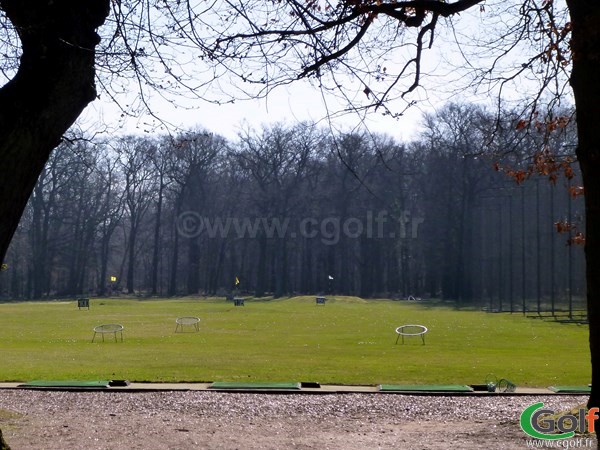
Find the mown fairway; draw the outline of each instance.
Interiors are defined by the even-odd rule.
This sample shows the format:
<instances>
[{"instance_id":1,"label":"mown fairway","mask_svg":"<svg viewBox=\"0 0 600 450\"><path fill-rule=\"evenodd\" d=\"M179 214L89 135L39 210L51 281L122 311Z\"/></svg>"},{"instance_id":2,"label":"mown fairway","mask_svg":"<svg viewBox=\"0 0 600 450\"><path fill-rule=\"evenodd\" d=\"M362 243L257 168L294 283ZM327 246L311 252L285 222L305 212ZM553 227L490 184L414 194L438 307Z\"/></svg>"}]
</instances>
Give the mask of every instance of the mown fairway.
<instances>
[{"instance_id":1,"label":"mown fairway","mask_svg":"<svg viewBox=\"0 0 600 450\"><path fill-rule=\"evenodd\" d=\"M460 311L437 304L338 297L328 300L326 305L317 307L313 296L275 300L248 300L243 308L221 299L176 299L162 300L90 299L91 308L79 310L75 301L0 304L0 381L121 379L162 382L185 381L315 381L323 383L352 384L404 383L409 384L462 384L483 383L489 373L512 381L519 386L547 386L555 384L588 384L590 371L587 326L551 323L524 317L520 314L490 314L478 311ZM429 328L424 346L419 338L407 338L405 345L395 344L397 326L412 323L423 324ZM115 343L111 334L92 342L93 327L105 323L124 324L124 342ZM185 333L175 333L175 319L182 316L201 317L199 333L187 327Z\"/></svg>"}]
</instances>

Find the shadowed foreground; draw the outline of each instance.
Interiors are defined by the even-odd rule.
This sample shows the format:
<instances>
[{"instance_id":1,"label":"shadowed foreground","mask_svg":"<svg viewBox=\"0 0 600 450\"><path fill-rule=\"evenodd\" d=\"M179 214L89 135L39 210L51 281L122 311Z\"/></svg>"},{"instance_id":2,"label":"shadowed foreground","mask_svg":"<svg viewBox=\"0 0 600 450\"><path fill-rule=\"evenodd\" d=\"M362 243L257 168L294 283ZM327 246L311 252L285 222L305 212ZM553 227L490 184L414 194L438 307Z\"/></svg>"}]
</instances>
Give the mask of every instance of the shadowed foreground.
<instances>
[{"instance_id":1,"label":"shadowed foreground","mask_svg":"<svg viewBox=\"0 0 600 450\"><path fill-rule=\"evenodd\" d=\"M287 448L310 449L446 449L451 447L461 449L510 449L527 448L527 437L520 429L518 423L520 413L532 403L541 401L554 410L565 410L586 402L586 396L448 397L366 394L295 395L224 393L191 391L183 392L118 393L96 392L82 393L15 390L0 390L0 426L12 450L57 448L66 449L181 449L194 448L217 449L276 449ZM596 448L596 439L582 437L579 448Z\"/></svg>"}]
</instances>

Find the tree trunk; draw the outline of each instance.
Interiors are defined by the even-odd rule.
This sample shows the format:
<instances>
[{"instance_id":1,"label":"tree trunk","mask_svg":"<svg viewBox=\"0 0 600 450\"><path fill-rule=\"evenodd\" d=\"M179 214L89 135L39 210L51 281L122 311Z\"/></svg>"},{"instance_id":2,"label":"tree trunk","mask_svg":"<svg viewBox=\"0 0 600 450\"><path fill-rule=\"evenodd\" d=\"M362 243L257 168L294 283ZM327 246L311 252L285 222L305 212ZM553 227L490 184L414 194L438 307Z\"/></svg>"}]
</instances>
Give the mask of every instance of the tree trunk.
<instances>
[{"instance_id":1,"label":"tree trunk","mask_svg":"<svg viewBox=\"0 0 600 450\"><path fill-rule=\"evenodd\" d=\"M282 239L276 242L274 270L275 268L275 285L274 298L279 298L284 296L284 294L288 293L288 259L286 241Z\"/></svg>"},{"instance_id":2,"label":"tree trunk","mask_svg":"<svg viewBox=\"0 0 600 450\"><path fill-rule=\"evenodd\" d=\"M13 79L0 89L0 193L0 260L4 260L5 255L36 181L53 149L58 145L63 134L75 121L89 102L95 99L95 47L100 41L95 31L105 20L109 12L110 0L56 0L52 2L40 2L36 0L0 0L0 8L12 23L19 34L23 46L19 70ZM0 447L7 448L3 440L0 434Z\"/></svg>"},{"instance_id":3,"label":"tree trunk","mask_svg":"<svg viewBox=\"0 0 600 450\"><path fill-rule=\"evenodd\" d=\"M600 407L600 126L600 67L600 3L586 0L568 0L572 23L573 68L570 82L575 96L577 116L578 143L577 154L581 168L585 193L586 223L586 242L585 246L587 286L587 302L590 333L589 337L592 371L592 392L588 403L589 407ZM596 430L600 425L596 420Z\"/></svg>"},{"instance_id":4,"label":"tree trunk","mask_svg":"<svg viewBox=\"0 0 600 450\"><path fill-rule=\"evenodd\" d=\"M314 268L315 262L312 255L312 248L310 240L306 238L302 238L302 248L300 270L301 271L300 292L307 294L308 293L314 293L315 291L313 283L314 275Z\"/></svg>"},{"instance_id":5,"label":"tree trunk","mask_svg":"<svg viewBox=\"0 0 600 450\"><path fill-rule=\"evenodd\" d=\"M115 230L116 230L118 223L114 218L105 218L101 228L100 251L100 276L98 282L98 296L104 296L107 290L108 272L108 267L111 250L110 243ZM111 280L111 295L112 293L112 288L114 283Z\"/></svg>"},{"instance_id":6,"label":"tree trunk","mask_svg":"<svg viewBox=\"0 0 600 450\"><path fill-rule=\"evenodd\" d=\"M4 439L2 433L1 429L0 431L0 450L10 450L10 448L9 446Z\"/></svg>"},{"instance_id":7,"label":"tree trunk","mask_svg":"<svg viewBox=\"0 0 600 450\"><path fill-rule=\"evenodd\" d=\"M82 287L79 285L80 275L82 269L81 265L83 259L82 255L83 229L83 222L84 220L80 204L75 213L75 220L72 226L71 233L71 241L69 247L69 273L67 293L71 295L82 295Z\"/></svg>"},{"instance_id":8,"label":"tree trunk","mask_svg":"<svg viewBox=\"0 0 600 450\"><path fill-rule=\"evenodd\" d=\"M186 291L188 295L197 295L200 289L200 242L199 237L189 238L188 261L188 266L187 289Z\"/></svg>"},{"instance_id":9,"label":"tree trunk","mask_svg":"<svg viewBox=\"0 0 600 450\"><path fill-rule=\"evenodd\" d=\"M258 256L257 267L256 282L255 297L261 297L265 296L266 291L267 287L267 240L265 236L261 235L258 239L259 252Z\"/></svg>"},{"instance_id":10,"label":"tree trunk","mask_svg":"<svg viewBox=\"0 0 600 450\"><path fill-rule=\"evenodd\" d=\"M110 237L103 232L100 243L100 272L97 291L99 296L104 296L107 290L106 287L108 275L107 274L108 270L108 266L109 248Z\"/></svg>"},{"instance_id":11,"label":"tree trunk","mask_svg":"<svg viewBox=\"0 0 600 450\"><path fill-rule=\"evenodd\" d=\"M179 266L179 230L176 224L176 219L180 216L182 208L182 194L180 193L176 199L174 214L173 229L172 228L173 249L170 268L169 280L167 293L170 298L177 294L177 286Z\"/></svg>"},{"instance_id":12,"label":"tree trunk","mask_svg":"<svg viewBox=\"0 0 600 450\"><path fill-rule=\"evenodd\" d=\"M103 24L109 12L110 0L56 0L52 2L41 2L34 0L0 0L0 8L11 22L19 34L23 46L19 70L13 79L0 89L0 186L0 259L3 259L37 179L53 148L57 146L63 134L74 122L89 102L95 99L95 47L100 41L95 29Z\"/></svg>"},{"instance_id":13,"label":"tree trunk","mask_svg":"<svg viewBox=\"0 0 600 450\"><path fill-rule=\"evenodd\" d=\"M154 243L152 260L151 287L151 295L158 295L158 277L160 257L160 250L161 246L160 243L161 233L162 209L164 185L163 175L161 171L157 203L156 215L154 233Z\"/></svg>"},{"instance_id":14,"label":"tree trunk","mask_svg":"<svg viewBox=\"0 0 600 450\"><path fill-rule=\"evenodd\" d=\"M134 281L136 264L135 258L136 254L136 242L138 226L137 225L137 216L133 212L131 215L131 220L129 240L128 255L127 284L127 294L134 294L135 290L135 285Z\"/></svg>"},{"instance_id":15,"label":"tree trunk","mask_svg":"<svg viewBox=\"0 0 600 450\"><path fill-rule=\"evenodd\" d=\"M173 251L171 259L171 263L169 280L168 291L168 296L172 297L177 294L177 282L179 253L179 234L177 230L175 230L173 236Z\"/></svg>"},{"instance_id":16,"label":"tree trunk","mask_svg":"<svg viewBox=\"0 0 600 450\"><path fill-rule=\"evenodd\" d=\"M32 258L31 264L32 268L33 283L32 298L37 299L41 298L45 288L45 273L46 267L45 263L47 242L43 241L42 224L42 217L44 208L43 201L43 188L41 184L37 184L34 189L34 193L31 204L32 212L31 228L30 231L31 236Z\"/></svg>"},{"instance_id":17,"label":"tree trunk","mask_svg":"<svg viewBox=\"0 0 600 450\"><path fill-rule=\"evenodd\" d=\"M218 245L218 255L216 259L216 263L211 265L209 272L208 283L208 288L206 293L210 295L215 295L221 284L221 281L223 269L223 265L226 259L226 241L223 239Z\"/></svg>"}]
</instances>

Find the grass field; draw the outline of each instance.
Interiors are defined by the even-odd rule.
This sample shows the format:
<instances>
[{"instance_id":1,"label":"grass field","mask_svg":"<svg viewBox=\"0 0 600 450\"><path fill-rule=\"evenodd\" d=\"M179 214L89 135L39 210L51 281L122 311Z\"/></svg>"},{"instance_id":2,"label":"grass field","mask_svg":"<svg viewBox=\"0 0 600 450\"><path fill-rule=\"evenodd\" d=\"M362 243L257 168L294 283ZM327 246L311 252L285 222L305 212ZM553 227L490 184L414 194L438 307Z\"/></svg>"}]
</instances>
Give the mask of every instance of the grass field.
<instances>
[{"instance_id":1,"label":"grass field","mask_svg":"<svg viewBox=\"0 0 600 450\"><path fill-rule=\"evenodd\" d=\"M274 300L248 300L243 308L221 299L179 299L157 300L118 299L90 299L91 308L79 310L75 301L0 303L0 381L125 379L133 381L173 382L178 381L312 381L341 384L462 384L483 383L489 373L512 381L519 386L577 385L590 383L590 368L586 326L553 323L524 317L519 314L490 314L479 311L460 311L440 304L336 297L317 307L313 296ZM412 323L423 324L429 328L424 346L419 338L407 338L405 345L395 344L397 326ZM91 344L93 326L105 323L119 323L125 326L124 343L114 341L111 334ZM182 316L201 317L200 332L175 333L175 319Z\"/></svg>"}]
</instances>

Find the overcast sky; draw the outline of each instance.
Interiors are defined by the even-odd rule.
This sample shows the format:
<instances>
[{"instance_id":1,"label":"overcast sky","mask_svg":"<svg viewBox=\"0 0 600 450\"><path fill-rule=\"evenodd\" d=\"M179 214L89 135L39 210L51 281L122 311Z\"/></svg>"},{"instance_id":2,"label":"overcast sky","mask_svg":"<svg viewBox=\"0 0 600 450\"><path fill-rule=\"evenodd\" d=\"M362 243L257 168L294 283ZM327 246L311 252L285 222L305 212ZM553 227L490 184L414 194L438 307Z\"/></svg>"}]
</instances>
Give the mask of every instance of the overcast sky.
<instances>
[{"instance_id":1,"label":"overcast sky","mask_svg":"<svg viewBox=\"0 0 600 450\"><path fill-rule=\"evenodd\" d=\"M327 112L341 109L340 103L331 97L324 99L319 89L304 83L277 88L267 98L251 100L241 100L233 104L217 105L200 100L186 101L186 107L177 107L159 98L153 98L151 103L154 112L165 124L149 114L143 114L138 117L122 117L122 112L111 100L102 96L87 108L78 123L89 131L98 129L100 123L107 124L107 133L141 133L164 132L168 126L172 130L177 127L186 128L200 127L234 140L239 132L248 127L258 128L266 124L281 122L292 124L302 121L316 122L325 127L343 131L350 131L358 128L367 129L371 132L386 134L402 141L407 141L414 137L419 125L423 111L434 111L433 105L426 100L413 107L401 118L395 119L378 112L372 112L366 115L351 112L332 119Z\"/></svg>"}]
</instances>

